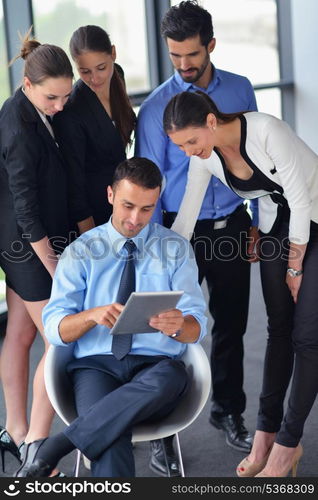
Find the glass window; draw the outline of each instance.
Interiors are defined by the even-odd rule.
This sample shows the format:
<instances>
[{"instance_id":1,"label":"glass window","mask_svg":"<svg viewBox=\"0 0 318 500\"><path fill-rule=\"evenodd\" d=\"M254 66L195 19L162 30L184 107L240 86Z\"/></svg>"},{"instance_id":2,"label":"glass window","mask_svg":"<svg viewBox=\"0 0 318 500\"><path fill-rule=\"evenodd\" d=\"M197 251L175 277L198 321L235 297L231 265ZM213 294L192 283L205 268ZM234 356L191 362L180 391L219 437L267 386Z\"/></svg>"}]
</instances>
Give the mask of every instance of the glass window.
<instances>
[{"instance_id":1,"label":"glass window","mask_svg":"<svg viewBox=\"0 0 318 500\"><path fill-rule=\"evenodd\" d=\"M62 47L69 54L68 48L69 40L74 30L83 25L94 24L101 26L108 32L112 41L116 47L117 55L117 61L124 69L128 93L147 91L150 90L148 70L145 19L144 0L116 0L94 0L90 2L86 0L33 0L34 25L36 36L40 42L53 43Z\"/></svg>"},{"instance_id":2,"label":"glass window","mask_svg":"<svg viewBox=\"0 0 318 500\"><path fill-rule=\"evenodd\" d=\"M3 13L2 1L0 1L0 108L3 103L10 95L9 76L7 58L5 38L4 22Z\"/></svg>"},{"instance_id":3,"label":"glass window","mask_svg":"<svg viewBox=\"0 0 318 500\"><path fill-rule=\"evenodd\" d=\"M202 5L212 14L215 36L217 41L215 52L212 56L215 63L218 67L247 76L253 84L268 83L279 81L279 64L277 42L277 29L276 6L275 0L222 0L222 2L215 2L215 0L203 0Z\"/></svg>"},{"instance_id":4,"label":"glass window","mask_svg":"<svg viewBox=\"0 0 318 500\"><path fill-rule=\"evenodd\" d=\"M256 90L256 97L258 108L258 110L267 113L274 115L278 118L282 119L281 96L281 90L278 88L269 88L271 89Z\"/></svg>"}]
</instances>

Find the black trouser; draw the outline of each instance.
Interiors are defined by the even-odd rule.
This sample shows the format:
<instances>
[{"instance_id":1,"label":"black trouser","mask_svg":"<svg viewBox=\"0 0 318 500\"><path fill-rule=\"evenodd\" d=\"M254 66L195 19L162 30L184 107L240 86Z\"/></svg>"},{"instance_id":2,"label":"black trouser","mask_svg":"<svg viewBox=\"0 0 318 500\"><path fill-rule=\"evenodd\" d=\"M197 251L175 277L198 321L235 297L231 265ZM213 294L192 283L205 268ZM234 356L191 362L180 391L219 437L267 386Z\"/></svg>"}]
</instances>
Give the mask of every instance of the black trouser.
<instances>
[{"instance_id":1,"label":"black trouser","mask_svg":"<svg viewBox=\"0 0 318 500\"><path fill-rule=\"evenodd\" d=\"M236 413L240 414L244 412L246 404L246 398L243 388L243 338L246 328L248 314L250 279L250 265L246 257L246 240L252 221L243 206L227 220L227 226L222 229L213 229L214 220L201 220L197 222L191 242L194 248L199 271L199 279L200 283L206 278L209 295L209 309L214 321L212 330L211 369L212 375L212 412L224 414Z\"/></svg>"},{"instance_id":2,"label":"black trouser","mask_svg":"<svg viewBox=\"0 0 318 500\"><path fill-rule=\"evenodd\" d=\"M97 355L75 360L69 363L68 367L74 386L76 405L79 416L68 426L64 432L68 439L92 461L91 465L92 477L131 477L135 476L135 470L131 439L133 426L145 420L150 421L159 420L169 414L177 405L187 386L188 379L186 370L183 362L162 356L152 356L130 355L119 361L113 355Z\"/></svg>"},{"instance_id":3,"label":"black trouser","mask_svg":"<svg viewBox=\"0 0 318 500\"><path fill-rule=\"evenodd\" d=\"M257 425L257 429L269 432L278 432L276 441L285 446L296 447L303 433L304 424L314 402L318 391L318 309L317 305L318 291L318 228L313 225L303 265L304 272L296 306L285 281L288 261L288 249L287 240L289 223L284 222L275 237L267 237L263 235L261 239L261 277L264 297L268 318L268 338L264 365L263 384L260 400L260 406ZM284 410L283 406L286 393L294 368L292 380L291 391L286 412L283 419Z\"/></svg>"}]
</instances>

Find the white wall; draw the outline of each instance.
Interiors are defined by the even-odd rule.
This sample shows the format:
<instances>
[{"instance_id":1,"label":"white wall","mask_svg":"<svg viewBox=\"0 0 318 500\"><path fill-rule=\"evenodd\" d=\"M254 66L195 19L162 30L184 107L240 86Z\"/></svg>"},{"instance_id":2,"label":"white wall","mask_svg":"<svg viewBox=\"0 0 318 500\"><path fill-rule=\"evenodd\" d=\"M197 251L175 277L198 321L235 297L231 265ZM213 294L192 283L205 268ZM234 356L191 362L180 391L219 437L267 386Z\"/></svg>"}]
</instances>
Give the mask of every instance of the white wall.
<instances>
[{"instance_id":1,"label":"white wall","mask_svg":"<svg viewBox=\"0 0 318 500\"><path fill-rule=\"evenodd\" d=\"M297 134L318 154L318 31L317 27L318 13L318 0L277 0L280 1L291 1L292 25L293 50L294 64L295 90L295 103L296 121L295 126Z\"/></svg>"}]
</instances>

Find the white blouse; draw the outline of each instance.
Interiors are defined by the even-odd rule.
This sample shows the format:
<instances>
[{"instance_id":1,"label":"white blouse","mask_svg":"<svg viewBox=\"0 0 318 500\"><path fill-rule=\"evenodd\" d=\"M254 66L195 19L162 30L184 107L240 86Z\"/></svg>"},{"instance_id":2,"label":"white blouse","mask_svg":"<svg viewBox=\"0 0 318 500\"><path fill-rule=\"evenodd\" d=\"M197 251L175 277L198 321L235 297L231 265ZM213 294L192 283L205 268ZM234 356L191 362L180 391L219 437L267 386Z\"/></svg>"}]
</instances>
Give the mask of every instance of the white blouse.
<instances>
[{"instance_id":1,"label":"white blouse","mask_svg":"<svg viewBox=\"0 0 318 500\"><path fill-rule=\"evenodd\" d=\"M295 243L303 244L308 242L310 231L310 221L318 222L318 157L292 130L285 122L265 113L257 112L250 112L241 115L241 153L245 160L254 171L264 175L274 183L272 193L281 193L286 198L291 212L289 228L289 240ZM244 199L259 198L259 227L262 232L267 233L271 230L277 216L277 205L271 198L268 190L259 190L251 192L241 191L233 188L227 179L225 163L220 153L213 151L208 160L193 156L190 160L186 190L177 216L171 229L187 238L191 238L193 231L211 175L215 175L227 186Z\"/></svg>"}]
</instances>

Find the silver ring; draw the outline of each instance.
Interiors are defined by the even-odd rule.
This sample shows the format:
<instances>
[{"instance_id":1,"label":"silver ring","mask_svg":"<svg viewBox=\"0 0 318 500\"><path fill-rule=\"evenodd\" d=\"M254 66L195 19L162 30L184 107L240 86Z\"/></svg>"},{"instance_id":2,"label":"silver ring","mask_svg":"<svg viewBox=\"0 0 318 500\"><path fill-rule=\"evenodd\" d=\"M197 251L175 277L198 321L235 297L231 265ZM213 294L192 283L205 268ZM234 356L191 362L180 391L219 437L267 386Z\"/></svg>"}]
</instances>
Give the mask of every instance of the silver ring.
<instances>
[{"instance_id":1,"label":"silver ring","mask_svg":"<svg viewBox=\"0 0 318 500\"><path fill-rule=\"evenodd\" d=\"M169 336L172 338L174 338L178 336L178 334L177 333L173 333L173 334Z\"/></svg>"}]
</instances>

